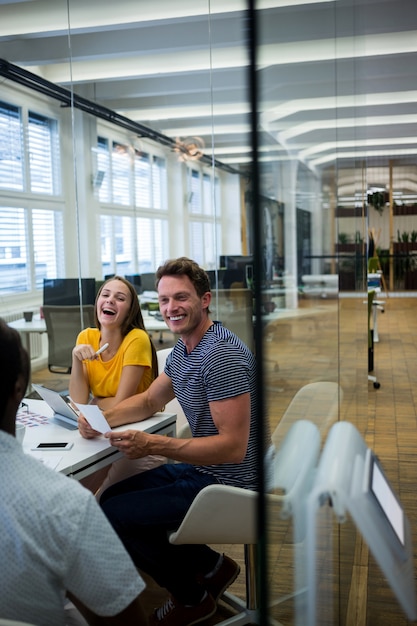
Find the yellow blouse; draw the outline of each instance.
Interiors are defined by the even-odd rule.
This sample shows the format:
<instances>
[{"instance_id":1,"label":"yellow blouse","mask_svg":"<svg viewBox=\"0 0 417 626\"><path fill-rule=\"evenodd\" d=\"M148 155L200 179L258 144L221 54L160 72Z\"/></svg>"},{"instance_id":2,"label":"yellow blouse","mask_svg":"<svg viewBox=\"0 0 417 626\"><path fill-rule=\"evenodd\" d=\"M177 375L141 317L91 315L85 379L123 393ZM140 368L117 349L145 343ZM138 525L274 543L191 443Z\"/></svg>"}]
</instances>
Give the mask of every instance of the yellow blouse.
<instances>
[{"instance_id":1,"label":"yellow blouse","mask_svg":"<svg viewBox=\"0 0 417 626\"><path fill-rule=\"evenodd\" d=\"M115 356L104 362L101 355L95 360L85 362L91 394L95 397L114 397L117 391L123 367L129 365L145 366L145 370L141 381L137 388L136 393L140 393L149 387L152 381L152 355L150 339L147 333L140 329L132 329L124 338ZM78 334L77 344L90 344L96 351L99 347L100 331L95 328L86 328Z\"/></svg>"}]
</instances>

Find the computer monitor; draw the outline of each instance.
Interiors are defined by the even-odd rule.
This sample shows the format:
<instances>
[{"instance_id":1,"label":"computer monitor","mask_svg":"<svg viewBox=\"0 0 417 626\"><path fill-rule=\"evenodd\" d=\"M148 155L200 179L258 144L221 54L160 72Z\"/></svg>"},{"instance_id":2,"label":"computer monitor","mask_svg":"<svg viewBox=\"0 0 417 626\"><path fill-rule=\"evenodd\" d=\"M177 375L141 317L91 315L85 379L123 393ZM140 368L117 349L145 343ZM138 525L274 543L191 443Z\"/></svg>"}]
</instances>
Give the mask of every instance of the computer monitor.
<instances>
[{"instance_id":1,"label":"computer monitor","mask_svg":"<svg viewBox=\"0 0 417 626\"><path fill-rule=\"evenodd\" d=\"M224 271L223 278L223 287L226 289L230 288L232 283L242 283L244 288L245 287L251 288L252 284L251 280L252 276L253 257L249 255L222 255L219 260L220 266Z\"/></svg>"},{"instance_id":2,"label":"computer monitor","mask_svg":"<svg viewBox=\"0 0 417 626\"><path fill-rule=\"evenodd\" d=\"M206 270L206 272L209 278L210 284L210 286L212 290L217 288L222 289L223 289L223 278L226 271L227 270L221 269L217 269L219 270Z\"/></svg>"},{"instance_id":3,"label":"computer monitor","mask_svg":"<svg viewBox=\"0 0 417 626\"><path fill-rule=\"evenodd\" d=\"M368 447L362 436L354 425L344 420L334 424L329 431L317 470L315 479L307 505L307 576L309 586L304 623L308 626L316 626L318 606L325 610L326 599L325 594L329 592L318 583L320 574L320 563L316 541L319 541L318 509L331 502L332 510L341 523L346 521L348 512L364 540L410 621L417 620L417 602L414 573L414 555L410 522L403 507L383 469L380 461L373 451Z\"/></svg>"},{"instance_id":4,"label":"computer monitor","mask_svg":"<svg viewBox=\"0 0 417 626\"><path fill-rule=\"evenodd\" d=\"M405 516L403 508L391 487L377 456L368 449L365 461L365 469L364 476L365 478L364 491L377 505L377 510L381 512L385 521L387 522L386 526L391 537L397 540L401 548L401 555L405 545Z\"/></svg>"},{"instance_id":5,"label":"computer monitor","mask_svg":"<svg viewBox=\"0 0 417 626\"><path fill-rule=\"evenodd\" d=\"M141 277L142 289L144 291L155 291L156 289L155 282L156 284L156 277L155 273L144 273L139 276Z\"/></svg>"},{"instance_id":6,"label":"computer monitor","mask_svg":"<svg viewBox=\"0 0 417 626\"><path fill-rule=\"evenodd\" d=\"M141 294L143 290L142 288L142 284L141 277L138 273L134 275L125 275L125 279L129 281L135 288L137 294Z\"/></svg>"},{"instance_id":7,"label":"computer monitor","mask_svg":"<svg viewBox=\"0 0 417 626\"><path fill-rule=\"evenodd\" d=\"M59 306L80 305L80 279L76 278L57 278L53 279L45 278L43 286L43 305ZM94 278L81 278L82 304L94 304L96 295L96 282Z\"/></svg>"}]
</instances>

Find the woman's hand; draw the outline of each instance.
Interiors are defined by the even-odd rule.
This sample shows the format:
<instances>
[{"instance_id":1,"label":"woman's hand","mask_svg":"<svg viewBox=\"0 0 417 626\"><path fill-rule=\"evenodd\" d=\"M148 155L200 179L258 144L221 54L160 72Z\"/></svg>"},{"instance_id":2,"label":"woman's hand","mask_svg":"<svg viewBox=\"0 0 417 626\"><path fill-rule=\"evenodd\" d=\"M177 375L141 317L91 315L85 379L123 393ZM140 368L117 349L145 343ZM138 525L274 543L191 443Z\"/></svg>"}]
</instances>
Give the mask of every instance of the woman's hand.
<instances>
[{"instance_id":1,"label":"woman's hand","mask_svg":"<svg viewBox=\"0 0 417 626\"><path fill-rule=\"evenodd\" d=\"M85 418L81 413L78 417L78 425L79 431L82 437L88 439L90 439L101 435L101 433L93 429Z\"/></svg>"},{"instance_id":2,"label":"woman's hand","mask_svg":"<svg viewBox=\"0 0 417 626\"><path fill-rule=\"evenodd\" d=\"M90 344L78 344L73 348L72 353L73 357L80 361L98 359L98 356L96 352Z\"/></svg>"}]
</instances>

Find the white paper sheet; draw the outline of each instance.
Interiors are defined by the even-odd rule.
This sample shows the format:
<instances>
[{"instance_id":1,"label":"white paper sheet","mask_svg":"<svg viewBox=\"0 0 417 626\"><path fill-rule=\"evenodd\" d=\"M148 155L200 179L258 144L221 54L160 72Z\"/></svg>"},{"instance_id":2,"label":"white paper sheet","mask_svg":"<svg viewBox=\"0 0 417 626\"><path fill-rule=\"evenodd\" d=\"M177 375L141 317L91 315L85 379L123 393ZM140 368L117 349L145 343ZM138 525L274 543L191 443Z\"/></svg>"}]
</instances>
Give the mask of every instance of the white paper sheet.
<instances>
[{"instance_id":1,"label":"white paper sheet","mask_svg":"<svg viewBox=\"0 0 417 626\"><path fill-rule=\"evenodd\" d=\"M111 431L111 428L100 409L97 405L88 404L84 404L74 403L78 408L93 429L101 433L105 433Z\"/></svg>"},{"instance_id":2,"label":"white paper sheet","mask_svg":"<svg viewBox=\"0 0 417 626\"><path fill-rule=\"evenodd\" d=\"M37 451L31 451L27 453L29 454L51 469L56 469L63 457L60 453L49 452L45 453Z\"/></svg>"}]
</instances>

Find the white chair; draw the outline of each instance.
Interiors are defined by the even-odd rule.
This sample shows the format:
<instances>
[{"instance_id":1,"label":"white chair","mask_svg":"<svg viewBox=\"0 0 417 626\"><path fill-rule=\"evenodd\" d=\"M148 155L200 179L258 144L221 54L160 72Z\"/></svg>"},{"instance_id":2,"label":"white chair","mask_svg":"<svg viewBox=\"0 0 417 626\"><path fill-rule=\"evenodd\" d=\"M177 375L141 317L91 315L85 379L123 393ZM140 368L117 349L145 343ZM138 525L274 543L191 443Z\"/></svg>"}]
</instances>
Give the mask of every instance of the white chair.
<instances>
[{"instance_id":1,"label":"white chair","mask_svg":"<svg viewBox=\"0 0 417 626\"><path fill-rule=\"evenodd\" d=\"M246 602L228 592L223 593L222 600L230 608L236 612L233 616L221 622L222 626L242 626L248 624L259 624L258 613L258 593L256 577L257 567L257 544L259 536L257 525L257 505L260 495L255 491L224 485L210 485L202 490L196 497L177 531L170 534L170 542L174 544L243 544L245 553L246 577ZM304 524L303 507L318 459L321 444L319 430L317 426L305 420L297 420L289 429L284 440L273 456L272 465L272 488L267 497L268 513L271 519L297 517L294 521L298 528ZM271 619L270 624L280 624ZM275 494L273 490L279 490L281 494ZM279 600L275 604L285 600L288 596Z\"/></svg>"},{"instance_id":2,"label":"white chair","mask_svg":"<svg viewBox=\"0 0 417 626\"><path fill-rule=\"evenodd\" d=\"M177 428L177 434L182 431L183 428L188 426L188 422L180 404L178 400L175 398L168 402L165 407L165 411L175 413L177 416L177 420L176 424ZM157 354L158 368L159 373L163 372L166 360L168 355L172 350L172 348L168 348L157 350Z\"/></svg>"},{"instance_id":3,"label":"white chair","mask_svg":"<svg viewBox=\"0 0 417 626\"><path fill-rule=\"evenodd\" d=\"M343 398L343 391L338 383L329 381L319 381L307 384L300 388L291 401L284 413L277 428L272 435L272 441L277 448L280 442L285 437L286 431L296 420L305 419L310 421L317 425L321 434L322 441L324 441L328 431L333 424L338 418L340 404Z\"/></svg>"}]
</instances>

